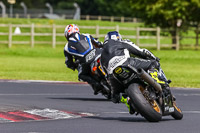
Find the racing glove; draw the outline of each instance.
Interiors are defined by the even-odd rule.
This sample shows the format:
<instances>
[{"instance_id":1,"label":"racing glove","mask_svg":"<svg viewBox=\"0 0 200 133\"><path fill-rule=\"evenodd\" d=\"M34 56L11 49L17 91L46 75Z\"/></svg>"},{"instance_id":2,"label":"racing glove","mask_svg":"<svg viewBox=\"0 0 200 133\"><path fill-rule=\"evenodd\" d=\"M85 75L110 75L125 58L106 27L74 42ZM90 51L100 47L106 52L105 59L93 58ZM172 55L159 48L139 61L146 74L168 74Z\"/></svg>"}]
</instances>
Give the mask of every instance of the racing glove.
<instances>
[{"instance_id":1,"label":"racing glove","mask_svg":"<svg viewBox=\"0 0 200 133\"><path fill-rule=\"evenodd\" d=\"M156 58L149 50L145 49L143 49L144 56L148 59L152 59L156 60L157 56Z\"/></svg>"}]
</instances>

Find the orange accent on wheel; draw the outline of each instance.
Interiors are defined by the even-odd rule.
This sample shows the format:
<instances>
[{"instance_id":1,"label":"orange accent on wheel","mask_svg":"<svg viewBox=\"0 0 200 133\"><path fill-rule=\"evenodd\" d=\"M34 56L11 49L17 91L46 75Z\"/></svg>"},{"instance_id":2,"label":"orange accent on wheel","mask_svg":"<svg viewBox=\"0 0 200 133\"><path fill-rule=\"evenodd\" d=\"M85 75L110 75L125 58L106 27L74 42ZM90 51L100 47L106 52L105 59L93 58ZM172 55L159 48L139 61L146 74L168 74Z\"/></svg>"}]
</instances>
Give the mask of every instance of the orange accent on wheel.
<instances>
[{"instance_id":1,"label":"orange accent on wheel","mask_svg":"<svg viewBox=\"0 0 200 133\"><path fill-rule=\"evenodd\" d=\"M175 102L174 100L173 105L177 111L181 113L182 112L180 108L177 107Z\"/></svg>"},{"instance_id":2,"label":"orange accent on wheel","mask_svg":"<svg viewBox=\"0 0 200 133\"><path fill-rule=\"evenodd\" d=\"M155 111L158 111L156 112L160 113L160 108L156 101L154 100L152 105Z\"/></svg>"}]
</instances>

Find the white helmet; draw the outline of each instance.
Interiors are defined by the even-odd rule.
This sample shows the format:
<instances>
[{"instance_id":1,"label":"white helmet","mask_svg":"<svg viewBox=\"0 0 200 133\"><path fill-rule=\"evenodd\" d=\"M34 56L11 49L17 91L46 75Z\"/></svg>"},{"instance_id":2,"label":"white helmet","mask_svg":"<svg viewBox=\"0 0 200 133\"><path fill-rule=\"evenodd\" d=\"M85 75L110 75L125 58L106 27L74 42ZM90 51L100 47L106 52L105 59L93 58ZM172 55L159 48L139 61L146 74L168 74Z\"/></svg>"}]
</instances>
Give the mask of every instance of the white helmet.
<instances>
[{"instance_id":1,"label":"white helmet","mask_svg":"<svg viewBox=\"0 0 200 133\"><path fill-rule=\"evenodd\" d=\"M79 33L79 28L74 24L71 24L67 25L64 32L66 39L68 39L68 37L73 33L77 33L75 32Z\"/></svg>"}]
</instances>

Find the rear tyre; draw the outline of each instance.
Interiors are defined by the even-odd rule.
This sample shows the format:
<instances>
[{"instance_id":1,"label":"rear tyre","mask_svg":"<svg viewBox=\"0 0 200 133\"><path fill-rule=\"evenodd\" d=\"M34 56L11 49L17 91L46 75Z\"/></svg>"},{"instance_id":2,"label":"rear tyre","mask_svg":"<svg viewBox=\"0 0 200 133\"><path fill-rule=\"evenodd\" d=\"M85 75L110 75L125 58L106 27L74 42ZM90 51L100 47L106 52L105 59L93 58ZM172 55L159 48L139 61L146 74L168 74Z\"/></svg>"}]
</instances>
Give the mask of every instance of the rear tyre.
<instances>
[{"instance_id":1,"label":"rear tyre","mask_svg":"<svg viewBox=\"0 0 200 133\"><path fill-rule=\"evenodd\" d=\"M171 115L174 119L179 120L181 120L183 118L183 114L180 108L178 108L175 101L173 101L174 111Z\"/></svg>"},{"instance_id":2,"label":"rear tyre","mask_svg":"<svg viewBox=\"0 0 200 133\"><path fill-rule=\"evenodd\" d=\"M131 84L128 88L127 91L128 95L130 98L133 105L140 114L146 119L150 122L157 122L161 120L162 118L162 111L159 105L155 100L153 101L148 101L143 95L139 87L139 85L134 83L135 84Z\"/></svg>"}]
</instances>

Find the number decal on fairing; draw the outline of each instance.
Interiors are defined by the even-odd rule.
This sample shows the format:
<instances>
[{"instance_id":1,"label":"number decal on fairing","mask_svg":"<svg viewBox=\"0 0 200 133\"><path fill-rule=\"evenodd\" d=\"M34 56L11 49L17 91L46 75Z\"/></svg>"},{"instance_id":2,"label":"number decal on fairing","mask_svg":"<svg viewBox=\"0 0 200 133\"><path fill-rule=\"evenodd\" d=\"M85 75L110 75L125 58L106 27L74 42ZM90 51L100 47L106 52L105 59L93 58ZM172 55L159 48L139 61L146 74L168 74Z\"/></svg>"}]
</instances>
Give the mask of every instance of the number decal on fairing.
<instances>
[{"instance_id":1,"label":"number decal on fairing","mask_svg":"<svg viewBox=\"0 0 200 133\"><path fill-rule=\"evenodd\" d=\"M87 62L92 59L93 59L94 55L95 57L96 49L92 50L86 57L86 62Z\"/></svg>"}]
</instances>

